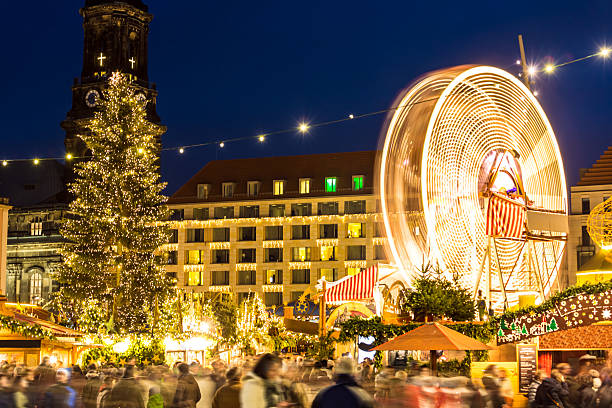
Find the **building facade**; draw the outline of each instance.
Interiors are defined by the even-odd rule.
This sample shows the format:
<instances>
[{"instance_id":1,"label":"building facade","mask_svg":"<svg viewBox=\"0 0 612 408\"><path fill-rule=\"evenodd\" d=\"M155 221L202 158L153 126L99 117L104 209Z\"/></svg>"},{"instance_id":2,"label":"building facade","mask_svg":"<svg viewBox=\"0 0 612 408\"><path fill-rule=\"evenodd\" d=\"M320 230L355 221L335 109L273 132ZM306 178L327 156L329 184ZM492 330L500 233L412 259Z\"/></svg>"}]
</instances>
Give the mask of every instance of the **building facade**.
<instances>
[{"instance_id":1,"label":"building facade","mask_svg":"<svg viewBox=\"0 0 612 408\"><path fill-rule=\"evenodd\" d=\"M582 281L581 275L588 273L593 275L593 271L581 272L581 269L591 269L586 265L601 249L592 240L587 230L587 221L589 213L593 208L612 197L612 145L602 155L591 168L582 170L580 180L577 185L570 187L570 196L571 200L569 222L570 232L568 239L567 259L568 263L568 274L573 283ZM612 272L607 273L607 279L612 278Z\"/></svg>"},{"instance_id":2,"label":"building facade","mask_svg":"<svg viewBox=\"0 0 612 408\"><path fill-rule=\"evenodd\" d=\"M173 241L166 247L168 263L167 270L176 277L178 286L192 293L220 292L232 294L237 301L257 292L268 306L285 304L296 299L323 277L328 281L334 281L348 275L353 275L378 262L385 262L384 243L378 223L378 201L374 193L374 171L376 152L360 152L216 161L207 164L169 199L173 212Z\"/></svg>"}]
</instances>

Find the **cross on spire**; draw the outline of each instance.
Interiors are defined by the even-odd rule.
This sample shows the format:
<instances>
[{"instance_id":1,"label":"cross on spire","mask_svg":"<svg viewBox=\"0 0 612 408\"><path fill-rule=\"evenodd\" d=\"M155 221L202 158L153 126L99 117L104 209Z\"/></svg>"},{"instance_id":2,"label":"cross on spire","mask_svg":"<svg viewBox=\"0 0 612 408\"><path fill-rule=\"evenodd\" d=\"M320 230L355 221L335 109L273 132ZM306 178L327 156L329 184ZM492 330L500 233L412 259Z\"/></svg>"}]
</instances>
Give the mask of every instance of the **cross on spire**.
<instances>
[{"instance_id":1,"label":"cross on spire","mask_svg":"<svg viewBox=\"0 0 612 408\"><path fill-rule=\"evenodd\" d=\"M101 52L99 57L97 59L99 60L100 66L101 67L103 66L104 62L104 61L106 58L102 52Z\"/></svg>"},{"instance_id":2,"label":"cross on spire","mask_svg":"<svg viewBox=\"0 0 612 408\"><path fill-rule=\"evenodd\" d=\"M128 60L131 64L131 68L134 69L134 64L135 66L136 60L132 57Z\"/></svg>"}]
</instances>

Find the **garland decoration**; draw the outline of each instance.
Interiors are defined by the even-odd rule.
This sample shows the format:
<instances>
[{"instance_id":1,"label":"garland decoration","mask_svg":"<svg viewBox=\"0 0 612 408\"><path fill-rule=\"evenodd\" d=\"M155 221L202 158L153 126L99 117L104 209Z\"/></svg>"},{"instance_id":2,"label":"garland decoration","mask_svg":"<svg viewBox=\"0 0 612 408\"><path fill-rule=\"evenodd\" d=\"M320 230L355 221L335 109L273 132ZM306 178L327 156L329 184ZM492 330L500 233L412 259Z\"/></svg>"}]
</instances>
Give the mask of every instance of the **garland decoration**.
<instances>
[{"instance_id":1,"label":"garland decoration","mask_svg":"<svg viewBox=\"0 0 612 408\"><path fill-rule=\"evenodd\" d=\"M49 340L55 340L56 338L51 330L47 329L40 325L35 323L26 323L18 321L12 317L5 315L0 315L0 328L7 329L14 333L20 334L27 337L37 338Z\"/></svg>"}]
</instances>

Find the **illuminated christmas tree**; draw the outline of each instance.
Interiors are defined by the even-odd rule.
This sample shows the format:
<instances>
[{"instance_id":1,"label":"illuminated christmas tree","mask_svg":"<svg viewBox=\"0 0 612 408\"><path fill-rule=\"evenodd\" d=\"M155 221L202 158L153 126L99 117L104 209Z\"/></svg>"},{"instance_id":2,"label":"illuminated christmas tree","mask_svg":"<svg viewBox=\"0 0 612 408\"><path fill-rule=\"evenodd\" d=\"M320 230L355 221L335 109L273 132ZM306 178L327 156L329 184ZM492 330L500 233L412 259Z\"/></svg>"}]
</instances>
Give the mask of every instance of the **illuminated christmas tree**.
<instances>
[{"instance_id":1,"label":"illuminated christmas tree","mask_svg":"<svg viewBox=\"0 0 612 408\"><path fill-rule=\"evenodd\" d=\"M107 322L101 331L138 332L155 330L159 307L163 307L171 293L171 282L165 273L158 248L168 240L169 232L166 226L159 222L167 218L166 197L160 194L166 184L160 182L158 167L159 137L162 128L146 120L146 98L131 85L126 77L119 73L114 73L98 101L98 109L89 126L90 133L81 135L92 157L75 164L75 181L69 186L74 199L70 205L70 215L60 231L69 242L62 252L64 261L57 273L56 279L62 284L59 299L68 315L73 315L77 326L91 329L91 325L78 321L85 316L94 316ZM97 314L92 312L92 304L97 308Z\"/></svg>"}]
</instances>

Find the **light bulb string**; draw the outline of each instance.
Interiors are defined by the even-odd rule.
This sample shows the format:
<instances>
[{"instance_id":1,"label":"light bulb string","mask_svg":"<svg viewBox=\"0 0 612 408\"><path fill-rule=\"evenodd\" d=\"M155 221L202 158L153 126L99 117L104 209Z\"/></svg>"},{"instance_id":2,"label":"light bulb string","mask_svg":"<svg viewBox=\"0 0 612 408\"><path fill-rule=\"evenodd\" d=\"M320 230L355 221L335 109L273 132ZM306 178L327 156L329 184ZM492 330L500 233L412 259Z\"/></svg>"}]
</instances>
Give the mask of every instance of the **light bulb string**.
<instances>
[{"instance_id":1,"label":"light bulb string","mask_svg":"<svg viewBox=\"0 0 612 408\"><path fill-rule=\"evenodd\" d=\"M188 149L215 145L222 148L228 143L232 143L257 139L262 143L268 137L283 134L299 132L306 133L311 129L338 124L354 120L366 118L394 111L403 106L394 106L392 107L355 115L351 114L342 118L311 124L303 123L296 127L289 128L268 132L260 133L254 136L247 136L223 139L192 144L162 148L158 150L159 152L172 151L177 151L182 154ZM535 73L545 72L549 74L556 69L599 56L606 58L612 53L612 49L605 47L598 52L557 64L547 64L544 68L540 69L532 66L532 71ZM0 160L1 166L6 166L12 162L34 162L34 164L38 164L43 161L63 160L67 161L83 159L89 158L89 156L73 156L69 154L65 156L5 159ZM423 103L432 101L439 98L434 96L433 98L421 100L415 103Z\"/></svg>"}]
</instances>

